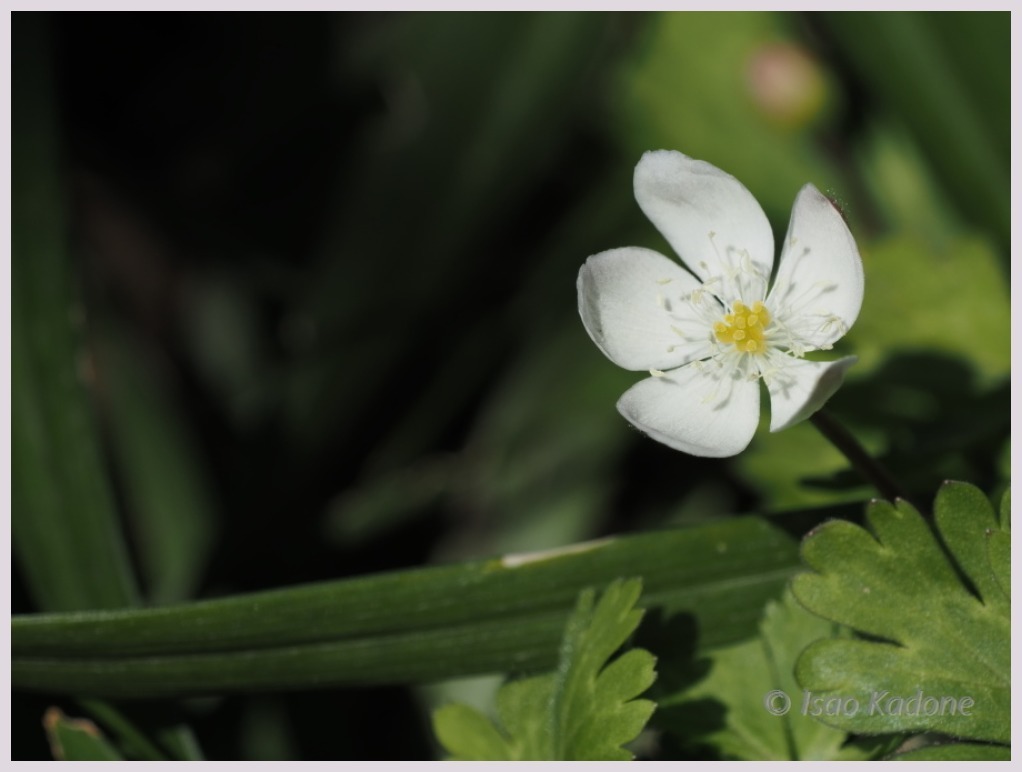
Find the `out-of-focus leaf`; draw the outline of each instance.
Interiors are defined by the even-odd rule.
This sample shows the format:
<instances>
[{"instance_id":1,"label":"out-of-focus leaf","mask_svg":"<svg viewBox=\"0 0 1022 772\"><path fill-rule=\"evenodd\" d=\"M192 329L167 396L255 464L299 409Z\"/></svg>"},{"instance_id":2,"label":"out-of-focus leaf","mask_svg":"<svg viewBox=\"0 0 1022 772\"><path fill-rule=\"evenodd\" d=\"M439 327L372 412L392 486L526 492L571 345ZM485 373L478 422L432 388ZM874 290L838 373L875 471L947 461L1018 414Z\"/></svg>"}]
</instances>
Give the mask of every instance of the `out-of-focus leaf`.
<instances>
[{"instance_id":1,"label":"out-of-focus leaf","mask_svg":"<svg viewBox=\"0 0 1022 772\"><path fill-rule=\"evenodd\" d=\"M584 87L608 36L614 17L600 14L454 14L395 15L361 40L348 63L355 75L374 80L385 94L383 115L360 136L365 150L355 154L338 201L339 210L322 251L331 259L309 279L308 292L296 300L317 333L317 342L303 362L286 404L287 420L298 440L314 444L361 419L366 396L419 377L408 372L427 350L440 359L464 332L465 311L455 311L429 328L446 339L415 336L423 319L454 303L461 310L469 297L484 317L488 299L499 293L502 277L512 282L516 275L501 244L517 229L508 214L527 207L530 186L537 186L555 153L565 144L575 110L583 107L592 90ZM493 355L475 366L486 368Z\"/></svg>"},{"instance_id":2,"label":"out-of-focus leaf","mask_svg":"<svg viewBox=\"0 0 1022 772\"><path fill-rule=\"evenodd\" d=\"M499 727L477 711L462 705L448 705L433 713L434 728L439 739L456 760L629 760L634 756L620 746L635 739L656 707L647 699L634 699L653 683L655 659L644 649L631 649L607 665L608 659L618 650L638 625L643 613L633 608L642 588L638 580L612 582L595 605L593 590L584 590L574 611L566 623L557 672L508 683L498 695Z\"/></svg>"},{"instance_id":3,"label":"out-of-focus leaf","mask_svg":"<svg viewBox=\"0 0 1022 772\"><path fill-rule=\"evenodd\" d=\"M428 458L397 471L379 474L358 486L337 496L331 504L327 513L324 528L327 538L336 543L350 546L366 541L411 519L439 501L452 490L458 470L458 458L446 455L436 458Z\"/></svg>"},{"instance_id":4,"label":"out-of-focus leaf","mask_svg":"<svg viewBox=\"0 0 1022 772\"><path fill-rule=\"evenodd\" d=\"M99 700L81 699L78 703L104 726L108 734L116 741L118 753L129 759L150 760L167 760L168 756L119 710L109 703ZM189 759L192 755L177 755L178 759ZM92 722L80 722L90 726ZM153 734L162 734L160 731Z\"/></svg>"},{"instance_id":5,"label":"out-of-focus leaf","mask_svg":"<svg viewBox=\"0 0 1022 772\"><path fill-rule=\"evenodd\" d=\"M489 513L491 525L490 537L501 550L528 550L539 544L561 543L589 538L598 526L614 487L613 465L627 447L630 431L613 407L615 392L624 391L633 376L612 366L588 344L580 324L573 320L556 328L519 355L481 409L463 452L465 472L459 479L459 495L474 508Z\"/></svg>"},{"instance_id":6,"label":"out-of-focus leaf","mask_svg":"<svg viewBox=\"0 0 1022 772\"><path fill-rule=\"evenodd\" d=\"M867 86L912 131L943 182L946 192L974 222L990 230L1006 248L1010 231L1010 145L1008 138L1010 91L1010 13L938 13L898 12L890 13L837 13L820 16L832 39Z\"/></svg>"},{"instance_id":7,"label":"out-of-focus leaf","mask_svg":"<svg viewBox=\"0 0 1022 772\"><path fill-rule=\"evenodd\" d=\"M533 671L551 667L570 604L581 589L633 574L643 577L643 606L663 608L666 614L689 613L698 620L701 646L718 645L740 639L754 630L764 602L777 594L798 563L795 546L784 532L758 518L738 518L706 525L616 538L549 551L456 565L413 570L155 609L87 614L15 617L12 622L13 686L68 693L146 697L350 684L408 683L494 672Z\"/></svg>"},{"instance_id":8,"label":"out-of-focus leaf","mask_svg":"<svg viewBox=\"0 0 1022 772\"><path fill-rule=\"evenodd\" d=\"M636 162L643 151L659 148L675 149L712 163L737 177L752 191L773 221L785 222L798 190L809 180L824 190L835 185L839 178L826 157L816 147L808 132L795 133L775 125L756 105L752 90L754 58L776 43L793 40L784 16L766 13L661 13L653 17L631 65L624 70L617 92L621 142ZM826 84L828 75L820 73Z\"/></svg>"},{"instance_id":9,"label":"out-of-focus leaf","mask_svg":"<svg viewBox=\"0 0 1022 772\"><path fill-rule=\"evenodd\" d=\"M216 509L198 445L165 378L161 380L152 360L126 332L106 325L96 350L107 398L106 407L110 423L113 450L124 491L150 602L161 604L184 600L197 588L211 548L216 521Z\"/></svg>"},{"instance_id":10,"label":"out-of-focus leaf","mask_svg":"<svg viewBox=\"0 0 1022 772\"><path fill-rule=\"evenodd\" d=\"M406 419L370 451L363 480L336 497L325 524L330 535L341 540L365 538L397 522L420 516L440 500L456 515L469 511L468 527L438 548L440 558L460 557L464 550L514 551L589 538L608 512L616 482L611 466L636 438L612 406L633 377L613 366L589 343L575 311L573 284L583 257L607 245L619 229L628 200L619 195L631 180L613 178L589 191L550 237L513 300L501 310L476 320L460 341L451 345L417 394ZM424 460L418 456L489 376L493 381L477 412L465 446L457 453ZM509 328L517 336L514 344L494 357L493 339Z\"/></svg>"},{"instance_id":11,"label":"out-of-focus leaf","mask_svg":"<svg viewBox=\"0 0 1022 772\"><path fill-rule=\"evenodd\" d=\"M825 714L821 720L847 731L871 734L925 730L962 738L1007 743L1010 737L1010 606L996 582L987 558L985 532L999 529L992 505L978 489L963 483L947 483L938 494L935 505L937 528L957 567L952 564L926 522L909 503L873 502L866 514L875 536L848 521L829 521L807 536L802 555L814 572L797 575L792 585L796 597L808 610L868 635L870 639L829 639L810 645L795 667L798 683L820 697L855 701L855 708Z\"/></svg>"},{"instance_id":12,"label":"out-of-focus leaf","mask_svg":"<svg viewBox=\"0 0 1022 772\"><path fill-rule=\"evenodd\" d=\"M95 724L88 720L67 718L57 707L51 707L44 716L43 723L55 759L71 761L108 761L121 760L122 756L118 752L103 736Z\"/></svg>"},{"instance_id":13,"label":"out-of-focus leaf","mask_svg":"<svg viewBox=\"0 0 1022 772\"><path fill-rule=\"evenodd\" d=\"M92 377L92 364L81 344L73 321L82 317L81 307L73 304L58 155L55 107L52 100L48 19L41 14L24 14L15 19L14 28L20 43L13 49L12 176L12 256L11 260L12 388L12 535L15 554L32 596L40 607L54 611L119 607L136 603L137 592L114 508L92 410L82 381Z\"/></svg>"}]
</instances>

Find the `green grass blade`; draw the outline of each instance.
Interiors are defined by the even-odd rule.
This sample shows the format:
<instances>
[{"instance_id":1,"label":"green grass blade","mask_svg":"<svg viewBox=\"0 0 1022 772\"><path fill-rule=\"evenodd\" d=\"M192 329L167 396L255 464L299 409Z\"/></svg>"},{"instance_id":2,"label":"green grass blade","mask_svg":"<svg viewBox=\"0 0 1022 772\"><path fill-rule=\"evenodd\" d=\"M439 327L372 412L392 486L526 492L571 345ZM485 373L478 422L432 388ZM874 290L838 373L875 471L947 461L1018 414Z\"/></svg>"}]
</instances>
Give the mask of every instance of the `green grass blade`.
<instances>
[{"instance_id":1,"label":"green grass blade","mask_svg":"<svg viewBox=\"0 0 1022 772\"><path fill-rule=\"evenodd\" d=\"M155 605L182 601L194 596L211 551L217 525L218 512L200 446L183 413L182 406L168 379L159 377L158 363L129 330L110 323L99 326L96 349L105 387L104 392L112 456L115 462L148 601Z\"/></svg>"},{"instance_id":2,"label":"green grass blade","mask_svg":"<svg viewBox=\"0 0 1022 772\"><path fill-rule=\"evenodd\" d=\"M14 687L100 696L142 697L266 690L314 686L422 682L490 672L527 671L553 667L563 624L579 591L624 576L641 576L644 588L642 606L695 615L703 647L725 643L753 634L764 602L775 595L799 565L796 544L787 534L759 518L747 517L691 528L615 538L546 553L399 572L156 609L16 617L12 622L12 677Z\"/></svg>"},{"instance_id":3,"label":"green grass blade","mask_svg":"<svg viewBox=\"0 0 1022 772\"><path fill-rule=\"evenodd\" d=\"M135 603L137 594L101 457L93 415L81 379L88 360L76 338L72 322L74 312L57 153L56 118L52 96L46 16L25 13L14 20L17 43L12 52L12 370L12 533L14 550L31 593L40 607L53 610L120 607Z\"/></svg>"}]
</instances>

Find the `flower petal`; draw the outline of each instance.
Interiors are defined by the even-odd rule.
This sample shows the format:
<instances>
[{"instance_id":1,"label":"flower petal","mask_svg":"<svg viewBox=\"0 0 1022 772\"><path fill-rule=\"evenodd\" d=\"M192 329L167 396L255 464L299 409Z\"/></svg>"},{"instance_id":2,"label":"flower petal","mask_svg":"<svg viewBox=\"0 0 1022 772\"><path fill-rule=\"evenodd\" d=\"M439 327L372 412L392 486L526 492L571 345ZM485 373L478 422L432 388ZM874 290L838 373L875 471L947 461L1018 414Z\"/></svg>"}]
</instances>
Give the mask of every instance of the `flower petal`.
<instances>
[{"instance_id":1,"label":"flower petal","mask_svg":"<svg viewBox=\"0 0 1022 772\"><path fill-rule=\"evenodd\" d=\"M777 276L767 304L778 318L785 321L786 329L805 350L827 349L847 332L856 319L862 304L864 283L862 263L854 240L841 214L832 203L811 184L806 184L796 197L787 235L783 244Z\"/></svg>"},{"instance_id":2,"label":"flower petal","mask_svg":"<svg viewBox=\"0 0 1022 772\"><path fill-rule=\"evenodd\" d=\"M636 166L634 177L635 197L643 211L690 269L705 282L715 277L723 277L725 284L717 294L729 301L742 300L748 303L764 299L774 257L773 235L768 220L753 196L737 179L706 162L692 159L676 151L659 150L645 153Z\"/></svg>"},{"instance_id":3,"label":"flower petal","mask_svg":"<svg viewBox=\"0 0 1022 772\"><path fill-rule=\"evenodd\" d=\"M635 246L606 251L590 257L582 266L577 281L579 312L587 332L604 354L619 366L632 370L669 369L709 355L710 329L706 321L699 318L692 306L684 297L699 286L699 282L676 262L654 251Z\"/></svg>"},{"instance_id":4,"label":"flower petal","mask_svg":"<svg viewBox=\"0 0 1022 772\"><path fill-rule=\"evenodd\" d=\"M658 377L648 378L634 385L617 401L618 410L629 422L654 439L673 448L696 456L725 457L739 453L749 444L757 426L759 414L759 387L756 381L725 375L710 363L696 362Z\"/></svg>"},{"instance_id":5,"label":"flower petal","mask_svg":"<svg viewBox=\"0 0 1022 772\"><path fill-rule=\"evenodd\" d=\"M857 357L852 356L831 362L813 362L781 354L787 361L773 372L763 374L771 400L771 433L787 428L809 417L823 406L841 385L846 370L857 361Z\"/></svg>"}]
</instances>

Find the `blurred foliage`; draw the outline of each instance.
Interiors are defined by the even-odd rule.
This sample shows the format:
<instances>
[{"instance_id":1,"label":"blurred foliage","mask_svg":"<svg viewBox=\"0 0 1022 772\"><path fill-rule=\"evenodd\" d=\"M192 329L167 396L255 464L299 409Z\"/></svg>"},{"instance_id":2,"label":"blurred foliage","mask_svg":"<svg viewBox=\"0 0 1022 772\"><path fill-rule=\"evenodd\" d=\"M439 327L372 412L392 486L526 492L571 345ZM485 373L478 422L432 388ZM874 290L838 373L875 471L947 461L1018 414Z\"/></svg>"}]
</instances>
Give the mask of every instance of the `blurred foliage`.
<instances>
[{"instance_id":1,"label":"blurred foliage","mask_svg":"<svg viewBox=\"0 0 1022 772\"><path fill-rule=\"evenodd\" d=\"M839 351L861 356L831 408L921 498L947 476L970 480L989 493L1004 486L1009 445L1009 27L1007 14L578 13L58 14L17 14L13 24L12 321L14 612L124 605L135 598L129 567L136 567L148 602L201 598L522 550L545 549L608 534L861 500L871 494L809 425L758 436L747 454L726 462L684 457L631 431L612 406L634 377L605 361L576 319L575 276L585 256L617 245L663 246L631 198L631 170L643 150L667 146L716 164L747 184L782 236L796 190L810 180L841 203L863 254L868 285L862 314ZM406 687L310 691L179 704L152 727L178 726L185 716L210 758L426 758L435 753L426 716L434 700L459 699L454 687L417 693ZM39 719L51 702L13 695L14 758L50 757ZM813 509L797 518L806 531L833 510Z\"/></svg>"},{"instance_id":2,"label":"blurred foliage","mask_svg":"<svg viewBox=\"0 0 1022 772\"><path fill-rule=\"evenodd\" d=\"M54 759L72 761L105 761L122 760L122 756L116 750L103 736L95 724L88 720L67 718L58 708L52 708L44 715L43 722Z\"/></svg>"}]
</instances>

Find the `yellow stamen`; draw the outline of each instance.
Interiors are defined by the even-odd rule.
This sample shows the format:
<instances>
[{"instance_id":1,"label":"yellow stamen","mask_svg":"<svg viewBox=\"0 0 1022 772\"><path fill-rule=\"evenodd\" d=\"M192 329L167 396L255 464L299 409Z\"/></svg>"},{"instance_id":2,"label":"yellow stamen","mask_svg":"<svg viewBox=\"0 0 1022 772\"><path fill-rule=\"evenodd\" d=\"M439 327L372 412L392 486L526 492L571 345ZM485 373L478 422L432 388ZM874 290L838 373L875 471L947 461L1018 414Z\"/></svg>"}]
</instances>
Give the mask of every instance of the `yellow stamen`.
<instances>
[{"instance_id":1,"label":"yellow stamen","mask_svg":"<svg viewBox=\"0 0 1022 772\"><path fill-rule=\"evenodd\" d=\"M760 353L765 350L765 328L769 325L770 317L762 302L756 301L751 308L740 302L735 303L731 313L725 314L722 322L715 323L713 327L714 334L721 343L734 345L740 353Z\"/></svg>"}]
</instances>

